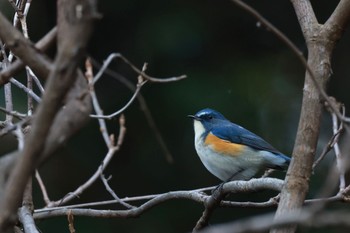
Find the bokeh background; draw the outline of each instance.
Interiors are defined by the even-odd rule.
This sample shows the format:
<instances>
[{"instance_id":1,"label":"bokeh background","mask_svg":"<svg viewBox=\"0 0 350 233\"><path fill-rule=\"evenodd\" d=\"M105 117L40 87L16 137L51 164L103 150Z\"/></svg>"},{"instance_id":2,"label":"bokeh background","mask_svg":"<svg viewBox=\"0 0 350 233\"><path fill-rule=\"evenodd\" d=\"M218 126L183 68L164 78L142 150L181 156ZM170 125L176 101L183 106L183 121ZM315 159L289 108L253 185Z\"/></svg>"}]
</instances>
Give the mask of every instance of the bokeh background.
<instances>
[{"instance_id":1,"label":"bokeh background","mask_svg":"<svg viewBox=\"0 0 350 233\"><path fill-rule=\"evenodd\" d=\"M143 62L149 62L147 74L158 77L167 77L185 74L189 77L179 82L163 84L149 82L143 87L141 92L173 157L173 163L168 162L137 101L132 104L125 112L127 132L122 149L115 156L104 174L113 176L109 184L120 197L162 193L174 190L185 190L215 185L220 182L203 167L194 149L192 122L186 116L206 107L213 108L221 112L229 119L260 135L287 155L291 155L298 123L305 70L292 52L270 32L260 27L256 20L228 0L213 1L209 0L118 0L104 0L99 2L99 10L103 17L98 23L87 53L100 65L108 55L115 52L121 53L141 69ZM99 165L107 151L100 134L97 122L91 119L91 123L69 142L63 150L40 169L51 199L57 200L89 178ZM203 206L188 200L172 200L158 206L135 219L96 219L75 217L76 232L189 232L203 212ZM306 47L292 6L289 1L272 0L268 1L250 1L250 4L282 31L306 54ZM329 93L349 106L349 80L350 36L347 30L335 50L332 62L333 75L329 84ZM28 16L29 37L36 41L55 25L56 1L34 0ZM105 112L110 113L125 105L133 93L112 76L105 75L95 88ZM210 224L222 223L273 210L269 209L233 209L216 210ZM72 204L112 199L99 181ZM330 155L316 171L311 181L310 198L318 192L333 159ZM39 226L42 232L68 232L68 225L65 217L40 221ZM320 24L325 21L339 1L312 1ZM109 68L135 83L137 74L118 59ZM266 191L254 194L232 195L232 200L265 201L276 193ZM331 135L330 118L325 112L319 145L322 149ZM25 94L14 88L16 109L25 110ZM5 138L0 145L0 150L4 153L15 148L15 139ZM35 208L43 206L42 198L35 181ZM6 0L0 3L1 11L12 17L12 12ZM114 119L109 122L110 133L118 134L118 120ZM322 232L304 228L299 232ZM283 177L284 173L275 173L274 176ZM0 106L4 106L3 93Z\"/></svg>"}]
</instances>

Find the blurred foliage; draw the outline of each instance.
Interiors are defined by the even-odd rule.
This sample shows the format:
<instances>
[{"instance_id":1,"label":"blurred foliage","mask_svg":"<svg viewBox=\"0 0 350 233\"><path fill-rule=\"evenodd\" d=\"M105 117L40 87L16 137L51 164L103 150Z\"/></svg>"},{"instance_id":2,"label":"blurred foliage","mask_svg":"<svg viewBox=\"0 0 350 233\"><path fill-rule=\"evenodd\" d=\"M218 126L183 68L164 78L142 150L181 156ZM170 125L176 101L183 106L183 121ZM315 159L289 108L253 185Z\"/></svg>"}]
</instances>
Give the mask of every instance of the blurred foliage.
<instances>
[{"instance_id":1,"label":"blurred foliage","mask_svg":"<svg viewBox=\"0 0 350 233\"><path fill-rule=\"evenodd\" d=\"M140 68L145 61L149 63L148 74L158 77L165 77L187 74L188 78L180 82L164 84L147 83L141 91L174 158L174 164L167 163L160 147L137 101L125 112L127 133L122 149L118 152L106 172L114 176L110 183L120 197L151 194L177 190L191 189L218 184L218 180L206 171L194 151L192 122L185 117L205 107L217 109L231 120L257 133L286 154L291 154L297 128L302 92L304 69L294 54L268 31L258 26L257 21L229 1L189 0L134 0L120 1L104 0L99 2L99 8L103 17L98 23L89 47L89 55L100 63L111 53L120 52ZM76 188L94 172L106 152L97 122L91 121L90 125L76 136L59 154L40 169L52 199L57 199ZM203 206L182 199L160 205L136 219L94 219L75 217L75 226L78 232L183 232L190 231L201 214ZM301 51L307 52L291 3L287 1L272 0L268 2L249 0L250 4L294 41ZM349 83L349 31L345 33L335 52L332 65L334 74L329 85L329 92L349 107L350 101L348 89ZM105 113L113 112L125 104L133 93L113 77L106 75L95 87ZM37 0L32 2L32 7L29 13L28 25L31 38L36 41L55 24L55 1ZM211 224L234 220L268 211L272 209L219 209L214 214ZM98 181L94 186L81 196L76 203L112 199ZM42 232L68 232L68 224L65 218L42 221L39 225ZM334 1L313 1L319 19L324 22L336 4ZM135 84L137 75L128 66L118 60L112 63L110 69L119 73ZM331 159L323 162L312 179L310 194L316 194L324 179L326 172L319 172L330 165ZM257 194L232 195L234 200L266 200L275 193L265 191ZM330 134L329 117L325 114L320 145L322 149ZM17 109L25 109L25 95L14 88ZM112 133L118 134L118 120L114 119L108 123ZM36 194L36 207L43 206L39 190ZM313 232L308 229L301 229L301 232ZM0 149L6 151L7 142ZM276 175L283 176L284 172Z\"/></svg>"}]
</instances>

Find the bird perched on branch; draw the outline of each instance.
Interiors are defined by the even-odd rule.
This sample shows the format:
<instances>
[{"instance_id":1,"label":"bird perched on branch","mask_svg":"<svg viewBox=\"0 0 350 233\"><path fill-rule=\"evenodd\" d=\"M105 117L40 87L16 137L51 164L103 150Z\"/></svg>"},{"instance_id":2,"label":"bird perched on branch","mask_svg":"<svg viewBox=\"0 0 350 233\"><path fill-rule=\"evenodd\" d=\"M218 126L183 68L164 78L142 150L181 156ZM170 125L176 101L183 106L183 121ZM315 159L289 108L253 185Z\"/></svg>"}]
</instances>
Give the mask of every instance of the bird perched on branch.
<instances>
[{"instance_id":1,"label":"bird perched on branch","mask_svg":"<svg viewBox=\"0 0 350 233\"><path fill-rule=\"evenodd\" d=\"M194 115L189 115L194 121L195 143L196 151L205 167L214 175L223 181L240 180L249 180L260 171L269 168L281 170L285 170L288 166L290 162L290 158L281 153L260 137L246 129L229 121L220 112L207 108L198 112Z\"/></svg>"}]
</instances>

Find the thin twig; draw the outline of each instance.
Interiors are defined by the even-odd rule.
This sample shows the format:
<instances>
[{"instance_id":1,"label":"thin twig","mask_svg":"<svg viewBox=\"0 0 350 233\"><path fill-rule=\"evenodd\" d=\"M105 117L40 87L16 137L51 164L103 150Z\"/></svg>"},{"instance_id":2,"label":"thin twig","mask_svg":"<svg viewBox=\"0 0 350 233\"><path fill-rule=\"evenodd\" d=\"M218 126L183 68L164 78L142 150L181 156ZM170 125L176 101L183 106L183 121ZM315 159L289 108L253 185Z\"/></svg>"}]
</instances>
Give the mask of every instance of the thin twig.
<instances>
[{"instance_id":1,"label":"thin twig","mask_svg":"<svg viewBox=\"0 0 350 233\"><path fill-rule=\"evenodd\" d=\"M52 202L51 201L48 195L48 193L45 185L41 177L39 172L38 171L37 169L35 172L35 177L38 183L42 193L44 201L46 205L50 205L48 204Z\"/></svg>"},{"instance_id":2,"label":"thin twig","mask_svg":"<svg viewBox=\"0 0 350 233\"><path fill-rule=\"evenodd\" d=\"M72 200L78 196L82 193L94 183L99 177L101 173L107 166L113 157L113 156L120 148L123 142L126 131L125 124L125 119L124 115L121 115L119 119L119 123L120 127L119 132L117 144L115 146L111 147L103 160L100 165L95 172L84 184L80 185L77 189L72 192L69 193L65 196L59 200L52 202L48 205L48 207L52 207L62 205Z\"/></svg>"},{"instance_id":3,"label":"thin twig","mask_svg":"<svg viewBox=\"0 0 350 233\"><path fill-rule=\"evenodd\" d=\"M339 129L337 132L333 133L332 137L330 139L327 144L323 149L323 150L320 155L317 159L313 164L312 169L314 170L318 164L322 161L327 154L327 153L333 149L334 145L338 140L338 137L342 130L343 129Z\"/></svg>"},{"instance_id":4,"label":"thin twig","mask_svg":"<svg viewBox=\"0 0 350 233\"><path fill-rule=\"evenodd\" d=\"M140 92L137 96L140 105L140 109L142 110L151 129L154 133L167 161L167 162L171 163L174 161L173 156L168 148L160 131L154 119L145 99ZM123 84L129 89L133 92L135 93L136 88L134 86L128 79L121 75L110 69L106 68L105 73L109 75ZM98 66L99 70L102 67L96 61L92 59L94 65Z\"/></svg>"},{"instance_id":5,"label":"thin twig","mask_svg":"<svg viewBox=\"0 0 350 233\"><path fill-rule=\"evenodd\" d=\"M117 111L111 114L107 115L96 115L92 114L89 116L93 118L104 119L111 119L116 116L120 114L126 110L133 102L138 95L142 87L147 81L148 80L143 80L142 76L139 76L138 78L138 82L136 86L136 89L133 95L126 105ZM144 63L144 65L142 69L142 73L143 71L144 73L147 68L147 63Z\"/></svg>"},{"instance_id":6,"label":"thin twig","mask_svg":"<svg viewBox=\"0 0 350 233\"><path fill-rule=\"evenodd\" d=\"M17 118L18 119L22 120L23 119L27 117L27 115L22 113L20 113L16 111L9 111L2 107L0 107L0 111L1 111L7 114L7 115L11 115Z\"/></svg>"},{"instance_id":7,"label":"thin twig","mask_svg":"<svg viewBox=\"0 0 350 233\"><path fill-rule=\"evenodd\" d=\"M103 115L103 112L98 101L94 88L93 76L93 72L91 63L89 58L87 58L85 64L85 66L86 70L85 75L87 79L89 84L89 88L90 96L91 96L94 109L98 116L99 115ZM105 120L99 118L98 120L100 127L100 131L107 146L109 148L113 147L113 145L111 143L106 124Z\"/></svg>"},{"instance_id":8,"label":"thin twig","mask_svg":"<svg viewBox=\"0 0 350 233\"><path fill-rule=\"evenodd\" d=\"M41 102L41 98L35 94L32 90L29 89L24 85L20 82L13 78L12 79L11 77L10 82L15 85L19 88L23 90L23 91L28 94L27 95L32 97L37 103L40 103Z\"/></svg>"},{"instance_id":9,"label":"thin twig","mask_svg":"<svg viewBox=\"0 0 350 233\"><path fill-rule=\"evenodd\" d=\"M101 172L100 177L106 189L112 196L117 202L118 203L122 205L128 209L131 209L135 207L121 200L118 196L109 185L108 182L109 179L107 179L105 178L103 172L102 174Z\"/></svg>"},{"instance_id":10,"label":"thin twig","mask_svg":"<svg viewBox=\"0 0 350 233\"><path fill-rule=\"evenodd\" d=\"M333 124L333 134L336 135L334 146L334 150L336 157L336 162L339 173L339 189L340 191L344 189L345 189L346 184L345 179L345 174L344 163L345 161L343 160L341 152L339 146L338 141L340 133L337 132L343 132L343 122L340 123L340 126L338 126L338 119L336 115L333 111L330 111L331 115ZM345 107L341 105L341 109L343 109L343 115L345 115Z\"/></svg>"},{"instance_id":11,"label":"thin twig","mask_svg":"<svg viewBox=\"0 0 350 233\"><path fill-rule=\"evenodd\" d=\"M74 226L74 216L70 210L67 215L67 219L69 224L68 223L70 233L74 233L76 232Z\"/></svg>"},{"instance_id":12,"label":"thin twig","mask_svg":"<svg viewBox=\"0 0 350 233\"><path fill-rule=\"evenodd\" d=\"M26 66L26 69L28 73L32 78L36 84L38 88L42 95L44 92L44 88L39 79L38 78L30 68L31 67Z\"/></svg>"},{"instance_id":13,"label":"thin twig","mask_svg":"<svg viewBox=\"0 0 350 233\"><path fill-rule=\"evenodd\" d=\"M94 83L96 83L102 75L107 67L115 58L119 58L131 67L136 73L140 75L144 78L150 81L155 82L171 82L178 81L187 77L186 75L183 75L175 77L163 78L163 79L152 77L146 74L142 71L140 70L132 63L122 55L119 53L113 53L109 55L109 56L98 73L96 75L94 78L93 84Z\"/></svg>"}]
</instances>

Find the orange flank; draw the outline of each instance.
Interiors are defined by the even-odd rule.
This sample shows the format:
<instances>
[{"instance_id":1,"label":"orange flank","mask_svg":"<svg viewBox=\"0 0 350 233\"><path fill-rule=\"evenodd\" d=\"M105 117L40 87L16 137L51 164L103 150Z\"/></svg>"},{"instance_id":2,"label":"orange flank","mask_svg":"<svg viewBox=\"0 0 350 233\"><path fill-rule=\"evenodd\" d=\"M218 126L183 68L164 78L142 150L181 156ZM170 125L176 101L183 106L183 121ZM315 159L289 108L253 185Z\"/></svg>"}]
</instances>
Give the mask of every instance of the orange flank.
<instances>
[{"instance_id":1,"label":"orange flank","mask_svg":"<svg viewBox=\"0 0 350 233\"><path fill-rule=\"evenodd\" d=\"M216 151L220 153L229 155L234 157L240 155L243 150L244 150L245 146L240 144L233 143L219 138L213 134L211 133L209 133L206 138L205 140L205 144L211 147Z\"/></svg>"}]
</instances>

